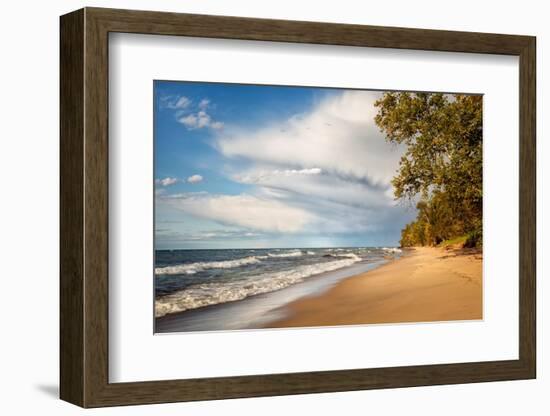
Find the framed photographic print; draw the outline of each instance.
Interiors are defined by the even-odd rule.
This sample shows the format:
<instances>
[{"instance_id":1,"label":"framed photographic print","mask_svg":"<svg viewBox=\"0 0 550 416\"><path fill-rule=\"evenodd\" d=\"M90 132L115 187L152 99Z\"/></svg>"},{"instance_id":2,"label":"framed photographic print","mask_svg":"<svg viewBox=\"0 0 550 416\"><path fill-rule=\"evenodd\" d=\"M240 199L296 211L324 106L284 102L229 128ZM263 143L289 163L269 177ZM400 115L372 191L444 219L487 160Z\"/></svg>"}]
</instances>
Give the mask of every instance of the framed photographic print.
<instances>
[{"instance_id":1,"label":"framed photographic print","mask_svg":"<svg viewBox=\"0 0 550 416\"><path fill-rule=\"evenodd\" d=\"M324 326L482 319L482 95L277 86L171 81L154 81L155 224L155 333L169 332ZM440 136L441 148L433 146L433 135ZM338 289L316 297L332 286Z\"/></svg>"},{"instance_id":2,"label":"framed photographic print","mask_svg":"<svg viewBox=\"0 0 550 416\"><path fill-rule=\"evenodd\" d=\"M61 399L85 407L92 407L477 382L535 378L536 371L535 300L535 37L88 8L61 17Z\"/></svg>"}]
</instances>

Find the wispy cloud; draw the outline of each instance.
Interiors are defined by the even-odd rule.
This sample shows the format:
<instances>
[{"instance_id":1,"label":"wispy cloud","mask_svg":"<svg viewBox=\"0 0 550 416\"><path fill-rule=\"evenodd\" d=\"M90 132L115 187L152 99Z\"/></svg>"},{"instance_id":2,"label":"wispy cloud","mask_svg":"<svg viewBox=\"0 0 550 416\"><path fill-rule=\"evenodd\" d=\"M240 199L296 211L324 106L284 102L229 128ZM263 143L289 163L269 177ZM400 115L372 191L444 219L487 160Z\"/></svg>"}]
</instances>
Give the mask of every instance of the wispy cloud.
<instances>
[{"instance_id":1,"label":"wispy cloud","mask_svg":"<svg viewBox=\"0 0 550 416\"><path fill-rule=\"evenodd\" d=\"M195 242L200 241L240 240L247 239L256 239L263 236L263 233L252 232L245 230L216 229L207 231L187 232L182 232L168 228L157 228L155 231L156 236L165 241Z\"/></svg>"},{"instance_id":2,"label":"wispy cloud","mask_svg":"<svg viewBox=\"0 0 550 416\"><path fill-rule=\"evenodd\" d=\"M260 187L279 191L278 198L283 198L282 192L286 192L283 197L288 200L293 195L300 195L308 198L317 204L325 200L356 207L373 207L386 208L394 206L391 186L371 186L360 181L349 180L330 173L311 175L270 175L260 174L256 176L250 173L242 177L235 178L243 183L254 184Z\"/></svg>"},{"instance_id":3,"label":"wispy cloud","mask_svg":"<svg viewBox=\"0 0 550 416\"><path fill-rule=\"evenodd\" d=\"M164 187L172 185L178 182L178 179L175 177L166 177L164 178L155 180L155 184L159 185Z\"/></svg>"},{"instance_id":4,"label":"wispy cloud","mask_svg":"<svg viewBox=\"0 0 550 416\"><path fill-rule=\"evenodd\" d=\"M233 178L240 182L249 183L262 183L269 180L273 178L282 177L288 177L300 175L318 175L322 173L322 169L318 168L307 168L303 169L282 169L253 171L248 174L238 174Z\"/></svg>"},{"instance_id":5,"label":"wispy cloud","mask_svg":"<svg viewBox=\"0 0 550 416\"><path fill-rule=\"evenodd\" d=\"M184 193L160 198L159 202L168 204L175 208L197 217L212 220L221 224L244 227L248 229L268 232L293 233L303 230L308 223L314 220L313 215L305 210L287 205L282 202L266 198L243 194L239 195L218 195L203 193Z\"/></svg>"},{"instance_id":6,"label":"wispy cloud","mask_svg":"<svg viewBox=\"0 0 550 416\"><path fill-rule=\"evenodd\" d=\"M167 187L175 184L179 182L186 182L192 184L200 183L204 180L203 176L199 174L194 174L184 179L179 179L175 177L168 177L155 179L155 184L161 187ZM159 193L166 191L163 189L158 189Z\"/></svg>"},{"instance_id":7,"label":"wispy cloud","mask_svg":"<svg viewBox=\"0 0 550 416\"><path fill-rule=\"evenodd\" d=\"M160 97L159 104L161 109L165 109L182 110L187 108L191 105L192 101L188 97L184 96L176 95L165 95Z\"/></svg>"},{"instance_id":8,"label":"wispy cloud","mask_svg":"<svg viewBox=\"0 0 550 416\"><path fill-rule=\"evenodd\" d=\"M256 163L301 169L312 167L320 168L324 171L367 179L373 183L389 184L394 174L403 151L401 147L388 144L374 123L375 108L374 102L380 94L366 91L346 91L341 94L332 96L322 101L308 113L280 121L275 121L258 129L226 128L225 133L218 137L215 144L222 154L231 158L244 158Z\"/></svg>"}]
</instances>

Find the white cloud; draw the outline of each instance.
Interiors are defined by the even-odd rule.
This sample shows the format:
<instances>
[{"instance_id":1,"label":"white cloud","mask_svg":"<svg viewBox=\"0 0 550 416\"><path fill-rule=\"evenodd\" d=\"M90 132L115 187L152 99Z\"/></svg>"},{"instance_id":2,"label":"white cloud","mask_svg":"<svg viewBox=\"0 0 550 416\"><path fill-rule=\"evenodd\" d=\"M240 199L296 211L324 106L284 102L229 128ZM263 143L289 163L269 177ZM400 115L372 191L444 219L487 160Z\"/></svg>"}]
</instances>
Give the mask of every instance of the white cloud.
<instances>
[{"instance_id":1,"label":"white cloud","mask_svg":"<svg viewBox=\"0 0 550 416\"><path fill-rule=\"evenodd\" d=\"M210 100L205 98L201 100L198 106L200 110L206 110L206 107L207 109L210 103Z\"/></svg>"},{"instance_id":2,"label":"white cloud","mask_svg":"<svg viewBox=\"0 0 550 416\"><path fill-rule=\"evenodd\" d=\"M224 168L232 180L246 185L250 188L245 195L214 195L206 193L190 193L174 195L159 195L158 200L195 217L253 232L289 234L304 236L327 236L339 234L379 235L389 241L398 239L400 229L414 217L414 211L398 205L394 200L391 182L404 149L387 143L373 121L376 110L373 105L380 93L359 91L347 91L339 95L333 95L319 102L307 113L281 121L265 124L258 128L245 130L230 126L215 139L215 146L225 158ZM190 129L207 127L216 128L215 123L207 112L208 104L204 104L204 108L179 120Z\"/></svg>"},{"instance_id":3,"label":"white cloud","mask_svg":"<svg viewBox=\"0 0 550 416\"><path fill-rule=\"evenodd\" d=\"M184 96L175 95L170 95L166 96L160 96L160 104L161 108L175 109L180 110L185 109L189 107L191 103L190 99Z\"/></svg>"},{"instance_id":4,"label":"white cloud","mask_svg":"<svg viewBox=\"0 0 550 416\"><path fill-rule=\"evenodd\" d=\"M374 123L375 108L374 101L379 97L379 93L364 91L346 91L339 95L332 96L320 102L308 113L252 130L226 129L226 133L216 140L216 146L225 156L245 158L257 163L281 166L291 166L295 169L302 169L314 166L326 172L334 172L340 175L367 179L373 183L388 184L395 172L404 148L388 144Z\"/></svg>"},{"instance_id":5,"label":"white cloud","mask_svg":"<svg viewBox=\"0 0 550 416\"><path fill-rule=\"evenodd\" d=\"M209 126L211 122L211 118L206 112L201 110L197 114L197 128L201 128Z\"/></svg>"},{"instance_id":6,"label":"white cloud","mask_svg":"<svg viewBox=\"0 0 550 416\"><path fill-rule=\"evenodd\" d=\"M374 101L381 95L377 92L359 91L346 91L338 95L333 95L319 102L307 113L249 130L226 128L226 134L217 137L215 144L222 154L230 158L228 165L233 181L256 186L256 196L310 213L310 220L302 231L306 233L368 233L373 232L390 233L397 239L400 228L414 216L414 212L394 201L391 179L395 174L404 149L386 142L373 121L376 111ZM247 169L243 170L241 160L245 158Z\"/></svg>"},{"instance_id":7,"label":"white cloud","mask_svg":"<svg viewBox=\"0 0 550 416\"><path fill-rule=\"evenodd\" d=\"M178 182L178 179L174 177L165 177L167 178L160 179L156 179L155 182L157 185L164 186L164 187L172 185Z\"/></svg>"},{"instance_id":8,"label":"white cloud","mask_svg":"<svg viewBox=\"0 0 550 416\"><path fill-rule=\"evenodd\" d=\"M198 121L197 115L191 114L190 115L184 116L178 119L178 121L186 126L191 129L192 128L196 128Z\"/></svg>"},{"instance_id":9,"label":"white cloud","mask_svg":"<svg viewBox=\"0 0 550 416\"><path fill-rule=\"evenodd\" d=\"M387 208L395 205L390 186L374 185L347 177L340 177L334 174L310 173L304 173L302 171L293 171L302 173L295 173L291 170L284 171L274 171L266 173L262 171L258 173L250 172L242 176L235 176L236 180L242 183L253 184L280 192L274 197L281 198L285 196L280 193L286 191L286 198L301 196L317 202L315 204L325 201L330 201L357 207L372 207Z\"/></svg>"},{"instance_id":10,"label":"white cloud","mask_svg":"<svg viewBox=\"0 0 550 416\"><path fill-rule=\"evenodd\" d=\"M308 168L310 169L292 170L286 170L282 172L286 175L298 174L307 175L317 175L322 173L322 169L318 168Z\"/></svg>"},{"instance_id":11,"label":"white cloud","mask_svg":"<svg viewBox=\"0 0 550 416\"><path fill-rule=\"evenodd\" d=\"M318 168L307 168L298 170L294 169L285 169L281 170L277 169L273 170L268 170L252 171L247 174L235 175L234 179L240 182L249 183L264 183L271 178L296 176L297 175L318 175L322 173L322 169Z\"/></svg>"},{"instance_id":12,"label":"white cloud","mask_svg":"<svg viewBox=\"0 0 550 416\"><path fill-rule=\"evenodd\" d=\"M255 239L263 235L258 233L241 230L223 229L219 229L191 232L182 232L169 228L158 228L154 231L157 237L165 241L188 241L193 242L200 241L223 240L230 240Z\"/></svg>"},{"instance_id":13,"label":"white cloud","mask_svg":"<svg viewBox=\"0 0 550 416\"><path fill-rule=\"evenodd\" d=\"M213 121L211 116L204 110L201 110L196 113L185 115L178 118L178 121L186 126L190 130L199 129L209 127L216 130L223 128L223 123L218 121Z\"/></svg>"},{"instance_id":14,"label":"white cloud","mask_svg":"<svg viewBox=\"0 0 550 416\"><path fill-rule=\"evenodd\" d=\"M190 183L198 183L204 180L202 176L198 174L195 174L187 178L187 182Z\"/></svg>"},{"instance_id":15,"label":"white cloud","mask_svg":"<svg viewBox=\"0 0 550 416\"><path fill-rule=\"evenodd\" d=\"M179 109L183 109L188 107L189 106L191 102L187 97L183 96L182 96L178 98L175 104L175 108Z\"/></svg>"},{"instance_id":16,"label":"white cloud","mask_svg":"<svg viewBox=\"0 0 550 416\"><path fill-rule=\"evenodd\" d=\"M211 107L211 101L206 98L201 99L198 104L193 104L193 101L189 97L178 95L164 95L159 97L159 105L161 109L166 109L175 110L174 113L176 120L185 126L190 130L205 128L210 128L214 130L220 130L224 127L224 123L213 119L207 110Z\"/></svg>"},{"instance_id":17,"label":"white cloud","mask_svg":"<svg viewBox=\"0 0 550 416\"><path fill-rule=\"evenodd\" d=\"M168 204L191 215L201 218L209 219L222 224L243 227L248 229L267 232L294 233L304 230L307 224L315 220L311 213L299 208L289 206L279 201L246 194L236 195L218 195L191 193L173 195L161 198L159 202Z\"/></svg>"}]
</instances>

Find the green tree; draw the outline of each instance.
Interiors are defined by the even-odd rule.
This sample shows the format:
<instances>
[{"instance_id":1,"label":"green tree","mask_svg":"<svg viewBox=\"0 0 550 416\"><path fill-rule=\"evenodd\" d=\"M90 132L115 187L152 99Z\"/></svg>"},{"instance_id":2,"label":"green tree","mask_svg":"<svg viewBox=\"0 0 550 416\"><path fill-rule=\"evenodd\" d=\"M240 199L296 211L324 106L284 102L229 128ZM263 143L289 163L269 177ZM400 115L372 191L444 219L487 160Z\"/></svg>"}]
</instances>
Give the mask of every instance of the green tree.
<instances>
[{"instance_id":1,"label":"green tree","mask_svg":"<svg viewBox=\"0 0 550 416\"><path fill-rule=\"evenodd\" d=\"M462 234L474 233L481 236L482 215L482 97L478 95L394 92L385 94L374 104L379 108L375 121L390 143L406 145L406 151L401 159L398 171L392 181L396 198L418 201L418 219L403 230L402 245L433 245L445 239Z\"/></svg>"}]
</instances>

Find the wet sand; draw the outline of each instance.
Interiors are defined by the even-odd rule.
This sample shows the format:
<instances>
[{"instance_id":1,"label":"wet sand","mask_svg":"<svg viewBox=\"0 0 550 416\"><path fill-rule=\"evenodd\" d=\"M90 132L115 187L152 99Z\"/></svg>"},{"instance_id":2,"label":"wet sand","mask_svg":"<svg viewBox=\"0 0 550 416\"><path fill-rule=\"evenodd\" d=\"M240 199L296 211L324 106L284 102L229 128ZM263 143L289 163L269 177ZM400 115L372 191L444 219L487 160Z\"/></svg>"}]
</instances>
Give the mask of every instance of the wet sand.
<instances>
[{"instance_id":1,"label":"wet sand","mask_svg":"<svg viewBox=\"0 0 550 416\"><path fill-rule=\"evenodd\" d=\"M352 324L368 324L482 319L482 254L476 250L431 248L423 247L413 249L409 254L373 270L345 279L326 292L318 296L301 298L284 306L285 318L266 324L267 328L282 327L296 327L329 326Z\"/></svg>"}]
</instances>

